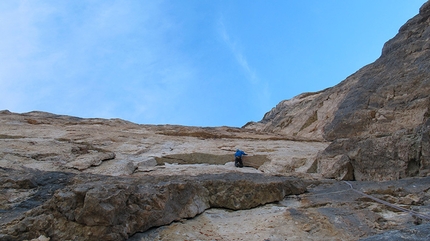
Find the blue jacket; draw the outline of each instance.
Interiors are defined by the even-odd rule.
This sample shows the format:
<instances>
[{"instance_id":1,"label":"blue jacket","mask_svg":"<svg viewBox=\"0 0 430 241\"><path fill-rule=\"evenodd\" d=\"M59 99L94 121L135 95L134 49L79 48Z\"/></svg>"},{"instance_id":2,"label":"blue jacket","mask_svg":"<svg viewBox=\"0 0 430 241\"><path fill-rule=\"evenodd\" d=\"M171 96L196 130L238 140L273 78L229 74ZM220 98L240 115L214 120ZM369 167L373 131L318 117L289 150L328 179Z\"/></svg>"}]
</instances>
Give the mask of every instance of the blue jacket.
<instances>
[{"instance_id":1,"label":"blue jacket","mask_svg":"<svg viewBox=\"0 0 430 241\"><path fill-rule=\"evenodd\" d=\"M235 154L235 157L242 157L242 155L248 155L243 151L238 149Z\"/></svg>"}]
</instances>

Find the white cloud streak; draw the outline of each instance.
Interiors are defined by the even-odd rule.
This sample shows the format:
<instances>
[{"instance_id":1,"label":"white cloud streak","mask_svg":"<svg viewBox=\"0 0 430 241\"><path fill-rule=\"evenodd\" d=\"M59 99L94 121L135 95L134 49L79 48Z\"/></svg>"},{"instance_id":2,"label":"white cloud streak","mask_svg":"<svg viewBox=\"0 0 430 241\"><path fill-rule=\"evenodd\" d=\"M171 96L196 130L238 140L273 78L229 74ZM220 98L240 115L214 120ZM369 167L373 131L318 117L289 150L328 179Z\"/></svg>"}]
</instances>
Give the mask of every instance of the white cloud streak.
<instances>
[{"instance_id":1,"label":"white cloud streak","mask_svg":"<svg viewBox=\"0 0 430 241\"><path fill-rule=\"evenodd\" d=\"M228 33L224 24L223 18L221 17L218 22L220 35L227 46L234 56L238 64L239 64L246 75L248 80L254 85L258 83L258 78L254 70L250 67L246 58L243 54L239 48L237 43L231 39L230 35Z\"/></svg>"},{"instance_id":2,"label":"white cloud streak","mask_svg":"<svg viewBox=\"0 0 430 241\"><path fill-rule=\"evenodd\" d=\"M218 23L218 30L221 37L230 50L239 66L240 66L252 88L257 100L256 102L256 106L260 106L262 109L266 110L270 96L270 92L267 83L262 82L257 75L255 69L251 68L246 57L242 52L236 41L232 40L226 29L224 22L223 17L220 17Z\"/></svg>"}]
</instances>

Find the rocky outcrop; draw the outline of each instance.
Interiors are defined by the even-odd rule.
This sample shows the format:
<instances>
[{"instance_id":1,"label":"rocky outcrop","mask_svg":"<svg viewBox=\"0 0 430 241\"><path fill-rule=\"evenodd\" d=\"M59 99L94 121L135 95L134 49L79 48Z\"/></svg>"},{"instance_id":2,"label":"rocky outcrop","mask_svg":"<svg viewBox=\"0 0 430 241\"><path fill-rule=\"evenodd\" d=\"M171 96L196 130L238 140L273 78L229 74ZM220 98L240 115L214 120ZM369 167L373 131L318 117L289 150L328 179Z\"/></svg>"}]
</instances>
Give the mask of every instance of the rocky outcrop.
<instances>
[{"instance_id":1,"label":"rocky outcrop","mask_svg":"<svg viewBox=\"0 0 430 241\"><path fill-rule=\"evenodd\" d=\"M244 128L273 132L279 132L299 138L311 138L333 142L318 158L318 170L324 177L354 180L385 180L428 175L428 152L424 147L429 146L428 126L430 114L430 64L428 60L430 56L430 3L426 2L420 9L419 14L402 26L396 36L385 44L380 57L375 62L364 67L337 85L324 91L299 95L291 100L283 101L265 115L260 123L250 123Z\"/></svg>"},{"instance_id":2,"label":"rocky outcrop","mask_svg":"<svg viewBox=\"0 0 430 241\"><path fill-rule=\"evenodd\" d=\"M397 240L418 241L427 241L429 238L430 234L429 229L430 231L430 224L423 224L425 225L421 225L403 229L399 230L394 230L380 234L369 237L362 239L359 240L361 241L386 241Z\"/></svg>"},{"instance_id":3,"label":"rocky outcrop","mask_svg":"<svg viewBox=\"0 0 430 241\"><path fill-rule=\"evenodd\" d=\"M288 196L280 202L267 205L250 210L243 210L234 212L220 209L210 209L193 219L180 221L168 226L152 229L144 233L139 233L133 236L129 241L137 241L160 240L166 241L183 240L289 240L297 241L306 240L320 241L331 240L353 241L360 240L428 240L430 232L427 220L417 218L407 212L403 212L373 200L355 191L346 183L333 180L321 180L321 184L315 183L308 188L306 193ZM424 178L411 178L393 181L381 182L349 182L355 190L359 190L374 198L382 199L396 206L424 214L430 212L430 177Z\"/></svg>"},{"instance_id":4,"label":"rocky outcrop","mask_svg":"<svg viewBox=\"0 0 430 241\"><path fill-rule=\"evenodd\" d=\"M185 154L176 154L164 156L162 157L156 158L158 164L163 164L167 163L174 164L207 164L224 165L230 162L234 161L234 156L230 154L228 155L216 155L205 153L189 153ZM265 163L271 160L264 155L253 155L251 156L246 156L245 166L252 167L257 169Z\"/></svg>"},{"instance_id":5,"label":"rocky outcrop","mask_svg":"<svg viewBox=\"0 0 430 241\"><path fill-rule=\"evenodd\" d=\"M429 116L430 99L428 93L430 93L430 64L428 60L430 53L430 46L429 42L430 36L430 3L426 3L420 10L419 14L402 26L396 36L385 44L380 58L366 68L366 71L354 74L358 79L348 92L335 114L334 119L324 127L325 138L330 140L370 135L382 135L400 130L414 128L424 123Z\"/></svg>"},{"instance_id":6,"label":"rocky outcrop","mask_svg":"<svg viewBox=\"0 0 430 241\"><path fill-rule=\"evenodd\" d=\"M396 36L385 44L381 57L371 65L367 67L367 71L357 76L359 80L348 93L336 112L332 121L324 127L325 139L336 141L318 158L321 162L338 154L343 155L342 159L348 159L354 170L354 177L358 180L384 180L404 178L410 176L426 176L429 172L427 151L425 147L429 146L430 68L430 47L428 43L430 38L430 3L426 3L420 10L419 14L404 25Z\"/></svg>"},{"instance_id":7,"label":"rocky outcrop","mask_svg":"<svg viewBox=\"0 0 430 241\"><path fill-rule=\"evenodd\" d=\"M374 201L352 190L347 184L330 180L306 181L296 178L247 173L209 174L194 176L166 176L117 177L89 174L76 174L56 172L44 172L31 169L16 170L0 168L1 201L0 240L20 240L49 237L50 240L124 240L136 233L132 240L212 240L217 239L231 240L235 238L264 240L270 238L276 240L287 236L296 238L292 240L326 240L334 237L344 240L357 240L364 237L370 237L370 241L382 237L395 237L412 233L418 236L428 235L427 220L421 219ZM430 177L384 182L351 182L355 189L403 208L424 214L430 211ZM273 204L266 206L261 206L269 202ZM202 213L195 219L188 219Z\"/></svg>"},{"instance_id":8,"label":"rocky outcrop","mask_svg":"<svg viewBox=\"0 0 430 241\"><path fill-rule=\"evenodd\" d=\"M122 240L136 232L142 232L152 227L166 225L176 221L191 218L209 208L222 208L230 210L248 209L281 200L285 195L304 192L306 184L298 179L275 175L284 174L286 169L277 167L302 168L329 144L321 142L296 142L276 134L258 133L238 128L201 128L195 127L140 125L120 120L87 119L36 112L20 114L2 111L0 117L0 240L20 240L45 237L54 240ZM245 168L235 168L233 161L236 148L244 149L248 154L244 160Z\"/></svg>"},{"instance_id":9,"label":"rocky outcrop","mask_svg":"<svg viewBox=\"0 0 430 241\"><path fill-rule=\"evenodd\" d=\"M426 176L430 174L429 158L430 136L430 119L427 122L413 129L404 129L396 131L393 133L379 136L350 138L335 140L328 148L321 152L317 159L319 163L318 170L325 178L334 178L346 180L393 180L416 176ZM342 173L350 173L345 176Z\"/></svg>"},{"instance_id":10,"label":"rocky outcrop","mask_svg":"<svg viewBox=\"0 0 430 241\"><path fill-rule=\"evenodd\" d=\"M0 115L0 166L15 169L23 167L38 169L46 171L54 171L78 173L88 173L117 176L128 175L145 172L155 173L172 171L172 165L163 164L178 164L176 168L196 176L194 170L198 169L203 173L212 173L236 171L233 165L235 151L239 148L244 150L249 154L244 160L245 166L254 168L266 173L280 174L284 175L293 172L305 173L316 157L318 152L323 150L330 143L322 142L306 142L290 140L284 136L270 133L259 133L245 129L224 127L206 128L165 125L139 125L121 120L87 119L56 115L39 112L19 114L3 111ZM187 163L194 166L184 167ZM243 169L248 172L252 169Z\"/></svg>"},{"instance_id":11,"label":"rocky outcrop","mask_svg":"<svg viewBox=\"0 0 430 241\"><path fill-rule=\"evenodd\" d=\"M109 153L91 153L77 157L76 160L73 161L66 164L66 167L73 168L80 170L84 170L89 168L93 166L99 166L103 161L110 160L115 158L115 154L111 152Z\"/></svg>"},{"instance_id":12,"label":"rocky outcrop","mask_svg":"<svg viewBox=\"0 0 430 241\"><path fill-rule=\"evenodd\" d=\"M379 59L358 71L334 87L315 93L306 93L280 103L263 117L263 121L249 123L243 128L220 127L206 128L169 125L140 125L117 119L87 119L35 111L22 115L0 110L0 240L124 240L137 233L132 240L174 240L231 240L235 239L274 240L290 237L297 240L325 240L329 239L354 240L367 237L371 240L381 240L412 235L428 237L430 165L430 80L430 26L430 1L420 9L419 14L404 25L396 37L386 43ZM233 155L238 147L249 154L244 160L245 168L234 168ZM350 184L321 178L358 181ZM362 180L397 180L380 182ZM392 206L401 207L402 213Z\"/></svg>"},{"instance_id":13,"label":"rocky outcrop","mask_svg":"<svg viewBox=\"0 0 430 241\"><path fill-rule=\"evenodd\" d=\"M275 107L264 115L263 119L259 122L248 122L243 128L257 131L282 134L291 139L298 140L307 140L324 141L323 127L333 119L334 113L337 109L346 92L350 87L349 83L345 84L340 84L335 88L330 88L323 91L312 93L304 93L297 96L292 99L282 101Z\"/></svg>"},{"instance_id":14,"label":"rocky outcrop","mask_svg":"<svg viewBox=\"0 0 430 241\"><path fill-rule=\"evenodd\" d=\"M126 177L117 177L87 174L76 175L64 173L56 173L28 170L0 169L1 176L2 190L7 196L2 195L2 213L8 210L7 214L0 219L1 230L0 239L5 240L18 240L36 238L42 235L49 237L53 240L123 240L137 232L142 232L150 228L164 225L186 218L191 218L211 207L216 207L234 210L247 209L268 203L282 200L287 195L303 193L306 189L304 182L296 178L278 177L259 174L208 174L192 177L186 176L152 177L147 176L138 178ZM22 199L14 204L9 200L15 200L16 193ZM37 195L25 195L33 192Z\"/></svg>"}]
</instances>

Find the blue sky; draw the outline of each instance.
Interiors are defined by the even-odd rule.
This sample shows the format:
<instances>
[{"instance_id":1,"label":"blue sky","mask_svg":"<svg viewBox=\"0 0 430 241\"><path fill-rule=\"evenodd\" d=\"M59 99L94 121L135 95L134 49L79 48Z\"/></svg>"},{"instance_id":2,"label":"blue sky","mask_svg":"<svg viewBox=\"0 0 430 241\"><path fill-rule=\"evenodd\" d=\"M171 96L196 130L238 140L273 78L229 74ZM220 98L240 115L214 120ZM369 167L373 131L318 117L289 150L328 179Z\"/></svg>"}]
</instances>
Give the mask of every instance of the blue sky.
<instances>
[{"instance_id":1,"label":"blue sky","mask_svg":"<svg viewBox=\"0 0 430 241\"><path fill-rule=\"evenodd\" d=\"M362 67L376 60L380 55L384 43L393 37L407 20L418 14L419 8L426 0L357 0L353 1L319 0L300 1L288 0L133 0L116 1L108 0L66 1L51 0L39 1L1 0L0 5L0 108L20 113L36 110L81 117L119 118L142 124L174 124L196 126L241 126L250 121L260 121L263 115L281 101L305 92L318 91L335 85Z\"/></svg>"}]
</instances>

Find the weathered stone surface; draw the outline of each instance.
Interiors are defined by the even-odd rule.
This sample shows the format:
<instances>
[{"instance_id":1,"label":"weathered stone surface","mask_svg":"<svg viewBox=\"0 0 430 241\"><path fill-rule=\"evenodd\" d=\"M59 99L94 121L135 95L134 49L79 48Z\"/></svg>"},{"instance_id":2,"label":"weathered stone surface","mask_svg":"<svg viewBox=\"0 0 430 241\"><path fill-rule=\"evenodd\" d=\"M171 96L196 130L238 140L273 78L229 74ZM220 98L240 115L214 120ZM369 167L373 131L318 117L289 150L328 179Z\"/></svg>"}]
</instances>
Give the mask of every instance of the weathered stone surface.
<instances>
[{"instance_id":1,"label":"weathered stone surface","mask_svg":"<svg viewBox=\"0 0 430 241\"><path fill-rule=\"evenodd\" d=\"M141 232L153 227L164 225L186 218L191 218L211 207L225 208L234 210L247 209L268 203L282 200L286 195L303 193L306 189L304 182L296 178L279 177L260 174L207 174L193 177L183 176L156 177L150 176L136 178L130 177L117 177L87 174L75 175L55 173L47 173L32 170L20 171L3 169L2 176L6 191L19 188L28 190L37 189L37 193L21 201L17 206L13 206L9 200L3 200L4 205L11 215L8 219L0 219L2 237L7 240L18 239L30 239L44 235L54 240L123 240L137 232ZM38 193L42 192L47 184L50 184L50 193L40 197ZM39 181L57 175L62 177L47 183ZM23 179L23 174L27 175L28 179Z\"/></svg>"},{"instance_id":2,"label":"weathered stone surface","mask_svg":"<svg viewBox=\"0 0 430 241\"><path fill-rule=\"evenodd\" d=\"M334 88L330 88L323 91L312 93L304 93L297 96L292 99L282 101L275 107L264 115L263 119L259 122L249 122L242 128L263 132L280 133L291 139L302 140L311 140L324 141L323 127L328 123L332 121L334 114L337 110L340 103L345 96L350 87L350 83L342 83Z\"/></svg>"},{"instance_id":3,"label":"weathered stone surface","mask_svg":"<svg viewBox=\"0 0 430 241\"><path fill-rule=\"evenodd\" d=\"M340 180L355 180L354 171L351 161L347 155L338 155L331 158L326 156L320 160L319 159L318 168L317 172L321 173L324 178L332 178Z\"/></svg>"},{"instance_id":4,"label":"weathered stone surface","mask_svg":"<svg viewBox=\"0 0 430 241\"><path fill-rule=\"evenodd\" d=\"M253 130L280 133L299 139L312 139L334 141L318 158L318 170L324 177L345 179L370 180L385 180L402 178L412 176L424 176L428 174L428 150L421 147L429 147L428 134L430 98L430 43L430 1L421 6L420 13L402 26L396 36L385 44L380 57L375 62L364 67L334 87L315 93L306 93L280 103L263 117L260 122L247 124L244 128Z\"/></svg>"},{"instance_id":5,"label":"weathered stone surface","mask_svg":"<svg viewBox=\"0 0 430 241\"><path fill-rule=\"evenodd\" d=\"M133 236L129 241L150 241L161 240L165 241L182 240L288 240L296 241L307 240L319 241L336 240L354 241L366 237L372 237L378 234L383 234L393 239L381 239L385 240L404 240L396 238L398 232L404 232L402 237L409 238L406 234L414 234L419 237L424 237L428 234L426 220L421 225L408 213L402 212L372 200L351 190L349 186L342 182L324 180L318 185L312 184L304 194L288 196L280 202L256 208L252 210L244 210L233 212L220 209L208 209L204 213L193 219L175 222L168 226L152 229L144 233L139 233ZM428 190L430 183L430 177L424 178L413 178L394 181L380 182L350 182L356 189L404 208L417 211L421 213L428 213L430 209L430 194ZM414 197L414 203L405 205L403 201L410 197Z\"/></svg>"},{"instance_id":6,"label":"weathered stone surface","mask_svg":"<svg viewBox=\"0 0 430 241\"><path fill-rule=\"evenodd\" d=\"M229 162L234 162L234 155L230 154L226 155L216 155L205 153L188 153L186 154L174 154L161 157L156 159L158 164L162 165L165 163L188 164L202 164L202 163L218 165L224 165ZM253 167L257 169L266 162L270 162L270 159L265 155L254 155L250 156L244 156L243 159L244 166Z\"/></svg>"},{"instance_id":7,"label":"weathered stone surface","mask_svg":"<svg viewBox=\"0 0 430 241\"><path fill-rule=\"evenodd\" d=\"M419 14L402 26L396 36L385 44L380 58L370 65L365 67L366 71L361 71L354 74L358 81L353 84L335 114L333 121L324 127L325 138L329 140L371 135L381 135L404 129L414 128L422 124L429 116L428 108L430 104L429 94L430 90L430 62L426 60L430 57L430 49L428 43L430 36L429 28L430 24L429 18L430 14L429 3L426 3L421 9ZM346 78L345 82L350 81Z\"/></svg>"},{"instance_id":8,"label":"weathered stone surface","mask_svg":"<svg viewBox=\"0 0 430 241\"><path fill-rule=\"evenodd\" d=\"M430 224L425 224L423 225L415 226L415 225L405 229L389 231L381 234L376 235L362 239L359 240L361 241L390 241L394 240L411 241L425 241L429 240L430 236Z\"/></svg>"},{"instance_id":9,"label":"weathered stone surface","mask_svg":"<svg viewBox=\"0 0 430 241\"><path fill-rule=\"evenodd\" d=\"M73 161L66 164L66 167L73 168L80 170L84 170L89 168L90 167L95 166L99 166L103 161L110 160L115 158L115 153L110 152L108 153L91 153L79 156L77 159Z\"/></svg>"},{"instance_id":10,"label":"weathered stone surface","mask_svg":"<svg viewBox=\"0 0 430 241\"><path fill-rule=\"evenodd\" d=\"M20 114L3 111L0 115L0 166L11 168L28 167L48 171L64 171L76 173L88 173L119 176L126 175L132 175L137 172L159 172L164 168L163 163L209 164L211 168L216 167L224 171L236 171L233 166L223 164L233 162L235 150L239 148L244 150L249 154L244 160L245 166L257 168L264 164L261 170L269 173L288 174L292 169L283 166L292 166L300 172L305 173L305 169L301 170L298 162L292 163L296 159L309 160L302 165L306 166L316 158L318 152L324 149L330 143L324 142L311 142L293 141L279 135L270 133L257 133L245 129L224 127L210 128L187 127L166 125L165 126L139 125L120 120L86 119L55 115L47 113L35 112ZM154 159L159 159L159 166L154 166Z\"/></svg>"},{"instance_id":11,"label":"weathered stone surface","mask_svg":"<svg viewBox=\"0 0 430 241\"><path fill-rule=\"evenodd\" d=\"M412 237L414 241L428 236L428 220L415 218L351 190L345 183L321 178L360 181L352 183L356 189L395 205L425 214L430 212L429 180L430 168L430 67L430 26L430 1L420 9L419 14L404 25L396 36L385 44L381 57L373 63L364 67L334 87L319 92L302 94L290 100L283 101L265 115L262 121L249 123L242 128L220 127L206 128L169 125L140 125L117 119L86 119L40 112L18 114L0 110L0 240L44 239L59 240L123 240L137 232L145 232L134 236L133 240L221 240L245 239L252 240L324 240L332 239L351 240L368 237L372 240ZM234 168L232 155L238 147L251 154L244 159L246 168ZM365 182L395 179L401 180L386 182ZM297 175L307 179L287 177Z\"/></svg>"},{"instance_id":12,"label":"weathered stone surface","mask_svg":"<svg viewBox=\"0 0 430 241\"><path fill-rule=\"evenodd\" d=\"M430 118L426 123L414 129L407 130L403 129L387 135L383 136L363 138L356 138L340 139L333 142L327 149L320 153L318 157L319 165L319 171L324 177L331 178L340 178L335 173L344 172L345 164L353 175L348 177L349 180L391 180L417 176L427 176L430 172L428 162L428 150L430 135Z\"/></svg>"}]
</instances>

